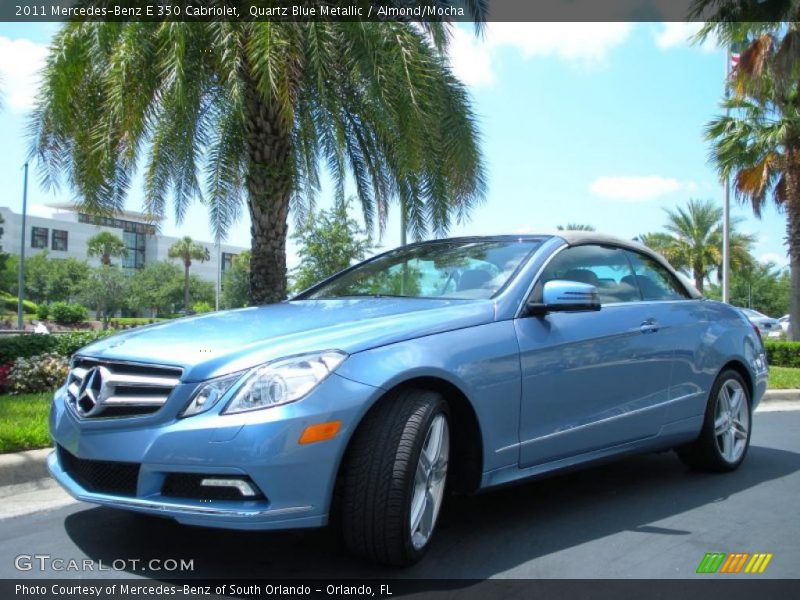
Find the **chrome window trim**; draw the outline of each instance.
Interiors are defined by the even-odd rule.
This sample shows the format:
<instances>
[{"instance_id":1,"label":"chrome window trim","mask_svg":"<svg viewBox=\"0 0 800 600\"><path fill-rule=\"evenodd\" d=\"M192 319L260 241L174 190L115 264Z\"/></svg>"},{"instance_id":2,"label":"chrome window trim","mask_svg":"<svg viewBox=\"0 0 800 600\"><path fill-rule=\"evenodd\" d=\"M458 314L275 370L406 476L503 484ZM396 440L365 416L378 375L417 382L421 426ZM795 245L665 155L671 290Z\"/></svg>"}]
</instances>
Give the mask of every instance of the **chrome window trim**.
<instances>
[{"instance_id":1,"label":"chrome window trim","mask_svg":"<svg viewBox=\"0 0 800 600\"><path fill-rule=\"evenodd\" d=\"M532 279L514 315L514 319L523 318L522 314L535 285L542 274L552 260L562 252L568 249L584 246L593 246L608 247L623 251L629 251L653 258L657 263L665 268L674 277L684 290L688 297L682 299L648 300L641 299L633 302L620 302L601 304L601 308L635 304L651 303L684 302L698 300L703 300L702 296L694 297L668 263L665 264L664 259L658 260L655 253L651 254L609 242L603 243L588 240L572 245L565 241L564 245L558 248L545 260ZM630 259L626 256L631 270Z\"/></svg>"}]
</instances>

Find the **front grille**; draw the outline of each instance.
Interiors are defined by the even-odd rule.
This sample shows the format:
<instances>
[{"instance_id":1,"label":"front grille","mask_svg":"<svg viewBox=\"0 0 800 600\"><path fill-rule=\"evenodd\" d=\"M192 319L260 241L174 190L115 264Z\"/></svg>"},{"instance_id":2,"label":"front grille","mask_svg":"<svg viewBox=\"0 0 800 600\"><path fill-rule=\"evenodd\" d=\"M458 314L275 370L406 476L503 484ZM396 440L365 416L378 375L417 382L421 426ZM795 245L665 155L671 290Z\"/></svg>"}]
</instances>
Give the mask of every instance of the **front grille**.
<instances>
[{"instance_id":1,"label":"front grille","mask_svg":"<svg viewBox=\"0 0 800 600\"><path fill-rule=\"evenodd\" d=\"M210 487L201 485L202 480L208 478L228 478L229 476L222 475L206 474L170 473L165 478L161 492L164 496L202 500L264 500L264 496L251 479L245 476L237 477L252 486L256 492L256 496L242 496L238 489L231 487Z\"/></svg>"},{"instance_id":2,"label":"front grille","mask_svg":"<svg viewBox=\"0 0 800 600\"><path fill-rule=\"evenodd\" d=\"M136 463L82 459L75 456L62 447L58 445L58 456L61 467L69 476L85 489L91 492L127 496L136 496L140 465Z\"/></svg>"},{"instance_id":3,"label":"front grille","mask_svg":"<svg viewBox=\"0 0 800 600\"><path fill-rule=\"evenodd\" d=\"M174 387L178 385L182 372L180 368L151 365L145 365L104 361L80 357L75 357L67 381L67 403L80 418L105 418L139 416L150 414L159 410L166 402Z\"/></svg>"}]
</instances>

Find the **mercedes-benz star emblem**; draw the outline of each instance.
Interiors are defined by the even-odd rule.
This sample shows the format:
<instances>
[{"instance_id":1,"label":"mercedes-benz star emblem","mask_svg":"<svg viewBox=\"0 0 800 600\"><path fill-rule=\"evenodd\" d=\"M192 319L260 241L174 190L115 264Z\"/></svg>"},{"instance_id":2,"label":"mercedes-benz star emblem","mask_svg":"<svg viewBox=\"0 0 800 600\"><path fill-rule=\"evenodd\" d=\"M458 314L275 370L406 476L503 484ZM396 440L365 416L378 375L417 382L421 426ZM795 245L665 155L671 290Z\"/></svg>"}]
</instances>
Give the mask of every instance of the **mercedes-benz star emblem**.
<instances>
[{"instance_id":1,"label":"mercedes-benz star emblem","mask_svg":"<svg viewBox=\"0 0 800 600\"><path fill-rule=\"evenodd\" d=\"M104 407L103 402L106 395L105 383L110 372L103 367L93 367L87 371L78 389L76 404L76 409L79 415L83 417L90 417L95 415L102 411Z\"/></svg>"}]
</instances>

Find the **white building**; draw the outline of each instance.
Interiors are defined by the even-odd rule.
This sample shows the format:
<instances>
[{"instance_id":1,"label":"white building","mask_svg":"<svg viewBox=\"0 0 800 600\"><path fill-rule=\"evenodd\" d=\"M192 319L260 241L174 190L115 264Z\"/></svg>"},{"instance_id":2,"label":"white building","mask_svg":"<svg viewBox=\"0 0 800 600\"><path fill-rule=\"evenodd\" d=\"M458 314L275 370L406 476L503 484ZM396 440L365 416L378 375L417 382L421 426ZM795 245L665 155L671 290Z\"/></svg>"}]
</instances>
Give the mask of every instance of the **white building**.
<instances>
[{"instance_id":1,"label":"white building","mask_svg":"<svg viewBox=\"0 0 800 600\"><path fill-rule=\"evenodd\" d=\"M142 213L126 211L113 218L92 216L76 210L73 205L65 203L48 205L53 211L52 217L48 218L30 215L26 216L25 251L26 257L46 250L51 258L62 258L71 257L81 260L87 260L94 265L100 265L99 258L87 258L87 243L90 238L103 231L109 231L124 240L128 250L127 256L121 260L122 267L130 273L152 262L168 260L183 268L181 261L167 258L169 247L180 239L158 234L153 219ZM233 257L243 251L243 247L221 244L219 259L215 243L196 241L208 249L210 260L205 262L193 261L190 272L205 280L216 283L220 260L222 272L230 266ZM20 251L22 216L5 207L0 207L0 213L5 221L2 226L4 231L0 244L0 251L18 255Z\"/></svg>"}]
</instances>

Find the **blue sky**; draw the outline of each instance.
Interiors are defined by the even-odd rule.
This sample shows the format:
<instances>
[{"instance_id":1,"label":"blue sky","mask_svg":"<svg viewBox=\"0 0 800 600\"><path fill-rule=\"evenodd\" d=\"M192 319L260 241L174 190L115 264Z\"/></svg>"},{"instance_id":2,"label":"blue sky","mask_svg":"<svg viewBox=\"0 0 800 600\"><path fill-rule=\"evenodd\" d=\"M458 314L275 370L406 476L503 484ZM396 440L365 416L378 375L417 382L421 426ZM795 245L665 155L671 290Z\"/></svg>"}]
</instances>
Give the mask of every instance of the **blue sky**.
<instances>
[{"instance_id":1,"label":"blue sky","mask_svg":"<svg viewBox=\"0 0 800 600\"><path fill-rule=\"evenodd\" d=\"M718 112L724 73L724 53L711 43L698 47L686 43L696 25L643 23L556 24L490 24L483 40L476 40L468 28L456 29L451 51L454 70L471 87L484 143L489 185L486 203L474 211L469 222L452 227L451 235L536 232L571 222L592 224L601 231L628 238L660 228L664 221L663 208L676 206L691 198L722 200L721 186L707 161L708 146L702 139L703 125ZM46 45L57 25L0 23L0 69L5 109L0 115L0 204L19 212L22 193L22 165L26 156L25 123L35 85L35 73L46 53ZM734 205L733 214L743 219L739 229L757 235L756 256L786 266L784 217L770 207L759 221L747 208ZM181 225L168 217L161 230L168 235L188 235L201 240L211 240L204 207L196 205ZM71 191L46 192L38 186L34 170L28 195L32 213L46 214L45 203L72 200ZM394 208L381 244L389 248L399 243L399 219ZM249 223L245 216L226 238L231 244L249 245ZM135 187L127 206L134 211L141 207L141 187ZM329 186L321 195L320 206L329 205L332 191ZM289 246L290 267L297 261Z\"/></svg>"}]
</instances>

